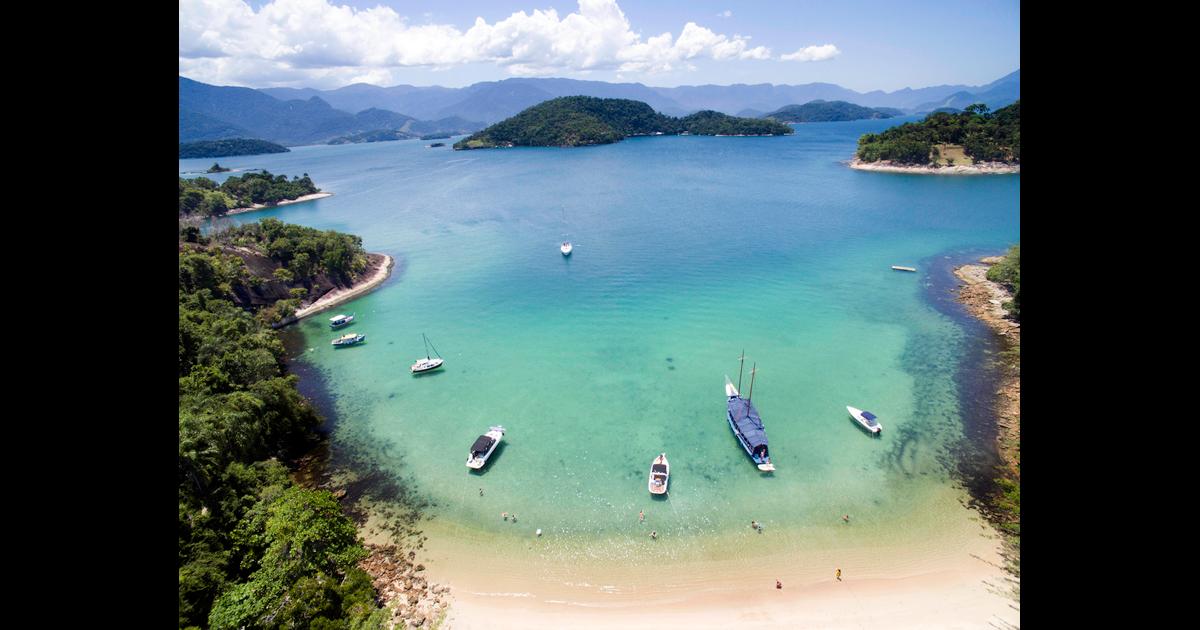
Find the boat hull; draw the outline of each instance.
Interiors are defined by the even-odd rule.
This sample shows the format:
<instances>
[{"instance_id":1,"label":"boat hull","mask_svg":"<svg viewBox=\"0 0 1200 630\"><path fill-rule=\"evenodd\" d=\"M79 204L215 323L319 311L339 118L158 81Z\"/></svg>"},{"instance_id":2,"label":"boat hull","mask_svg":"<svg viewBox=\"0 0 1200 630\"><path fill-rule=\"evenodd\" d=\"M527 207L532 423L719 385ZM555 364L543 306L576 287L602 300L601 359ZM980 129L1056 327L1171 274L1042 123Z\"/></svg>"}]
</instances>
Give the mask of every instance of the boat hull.
<instances>
[{"instance_id":1,"label":"boat hull","mask_svg":"<svg viewBox=\"0 0 1200 630\"><path fill-rule=\"evenodd\" d=\"M410 371L415 374L433 371L442 367L445 362L441 359L435 359L430 362L415 364L410 367Z\"/></svg>"}]
</instances>

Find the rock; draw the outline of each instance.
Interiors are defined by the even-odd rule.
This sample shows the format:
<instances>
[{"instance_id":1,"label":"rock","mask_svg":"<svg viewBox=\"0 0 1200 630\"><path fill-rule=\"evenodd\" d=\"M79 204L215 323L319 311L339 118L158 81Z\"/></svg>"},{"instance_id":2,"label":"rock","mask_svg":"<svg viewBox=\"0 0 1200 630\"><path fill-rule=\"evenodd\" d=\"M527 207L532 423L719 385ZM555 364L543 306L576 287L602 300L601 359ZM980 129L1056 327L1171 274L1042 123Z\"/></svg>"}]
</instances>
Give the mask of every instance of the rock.
<instances>
[{"instance_id":1,"label":"rock","mask_svg":"<svg viewBox=\"0 0 1200 630\"><path fill-rule=\"evenodd\" d=\"M422 564L418 564L416 567L416 571L420 572L425 570L425 566Z\"/></svg>"}]
</instances>

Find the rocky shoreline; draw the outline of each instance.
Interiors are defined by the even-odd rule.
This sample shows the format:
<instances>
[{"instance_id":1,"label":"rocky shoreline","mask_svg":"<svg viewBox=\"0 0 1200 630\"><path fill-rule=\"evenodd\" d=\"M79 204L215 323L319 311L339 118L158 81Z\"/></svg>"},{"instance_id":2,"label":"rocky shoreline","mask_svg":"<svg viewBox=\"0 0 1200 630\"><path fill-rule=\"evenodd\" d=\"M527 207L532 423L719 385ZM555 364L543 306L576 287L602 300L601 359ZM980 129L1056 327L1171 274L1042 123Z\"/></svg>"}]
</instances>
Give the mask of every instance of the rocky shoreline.
<instances>
[{"instance_id":1,"label":"rocky shoreline","mask_svg":"<svg viewBox=\"0 0 1200 630\"><path fill-rule=\"evenodd\" d=\"M969 165L945 166L941 167L924 165L917 165L895 164L890 161L884 160L876 162L862 162L856 157L847 163L850 168L858 170L881 172L890 172L914 174L943 175L977 175L1000 174L1020 174L1020 164L1013 165L1000 162L985 162Z\"/></svg>"},{"instance_id":2,"label":"rocky shoreline","mask_svg":"<svg viewBox=\"0 0 1200 630\"><path fill-rule=\"evenodd\" d=\"M424 575L425 565L416 562L415 551L406 551L394 545L380 545L369 543L364 545L371 555L358 564L362 569L372 576L374 585L384 605L392 611L389 629L432 627L444 619L450 601L450 589L448 585L430 584Z\"/></svg>"},{"instance_id":3,"label":"rocky shoreline","mask_svg":"<svg viewBox=\"0 0 1200 630\"><path fill-rule=\"evenodd\" d=\"M982 265L965 265L955 269L955 274L964 284L960 290L959 301L965 304L970 313L981 320L998 335L1003 338L1004 353L1001 360L1002 376L996 395L999 451L1010 473L1019 480L1020 402L1020 324L1011 319L1001 305L1012 297L1005 287L986 278L988 267L999 262L1003 257L989 257L981 259Z\"/></svg>"}]
</instances>

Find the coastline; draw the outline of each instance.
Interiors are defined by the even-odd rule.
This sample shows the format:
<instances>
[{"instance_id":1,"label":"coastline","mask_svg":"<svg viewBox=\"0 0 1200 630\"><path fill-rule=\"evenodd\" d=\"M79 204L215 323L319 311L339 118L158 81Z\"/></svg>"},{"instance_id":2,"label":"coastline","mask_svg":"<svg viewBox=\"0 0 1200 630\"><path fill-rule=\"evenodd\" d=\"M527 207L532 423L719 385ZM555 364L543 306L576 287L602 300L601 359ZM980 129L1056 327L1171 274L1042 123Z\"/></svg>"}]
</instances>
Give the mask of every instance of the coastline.
<instances>
[{"instance_id":1,"label":"coastline","mask_svg":"<svg viewBox=\"0 0 1200 630\"><path fill-rule=\"evenodd\" d=\"M291 317L280 323L280 326L291 323L338 305L369 292L381 284L389 277L394 266L394 258L385 254L368 253L369 264L361 280L349 287L337 289L330 291L311 304L300 309Z\"/></svg>"},{"instance_id":2,"label":"coastline","mask_svg":"<svg viewBox=\"0 0 1200 630\"><path fill-rule=\"evenodd\" d=\"M851 169L866 171L932 175L987 175L1020 174L1020 165L1011 165L995 162L987 162L969 166L965 165L938 167L933 167L922 165L902 165L894 164L889 161L882 161L869 163L861 162L857 157L846 162Z\"/></svg>"},{"instance_id":3,"label":"coastline","mask_svg":"<svg viewBox=\"0 0 1200 630\"><path fill-rule=\"evenodd\" d=\"M979 319L1003 339L1002 344L1005 351L1020 351L1020 324L1007 318L1007 313L1001 306L1004 301L1011 299L1009 292L1002 286L985 278L987 270L1003 257L988 257L981 259L982 264L967 264L954 269L955 276L964 283L960 290L958 300L963 303L971 314ZM1020 398L1019 354L1017 360L1005 359L1002 366L1002 375L996 395L995 407L997 416L999 451L1009 473L1019 478Z\"/></svg>"},{"instance_id":4,"label":"coastline","mask_svg":"<svg viewBox=\"0 0 1200 630\"><path fill-rule=\"evenodd\" d=\"M305 202L333 196L333 192L320 192L302 196L292 200L287 200L281 201L273 205L261 204L256 204L247 208L238 208L229 210L224 214L226 216L265 209L274 208L280 206Z\"/></svg>"}]
</instances>

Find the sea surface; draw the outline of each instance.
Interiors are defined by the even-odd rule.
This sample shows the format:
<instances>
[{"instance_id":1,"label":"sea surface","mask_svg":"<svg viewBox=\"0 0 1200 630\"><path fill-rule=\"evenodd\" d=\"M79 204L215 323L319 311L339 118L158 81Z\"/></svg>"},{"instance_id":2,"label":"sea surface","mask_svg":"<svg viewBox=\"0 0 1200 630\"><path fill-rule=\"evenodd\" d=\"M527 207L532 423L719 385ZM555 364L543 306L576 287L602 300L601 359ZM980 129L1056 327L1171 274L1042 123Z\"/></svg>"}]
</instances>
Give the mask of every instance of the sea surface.
<instances>
[{"instance_id":1,"label":"sea surface","mask_svg":"<svg viewBox=\"0 0 1200 630\"><path fill-rule=\"evenodd\" d=\"M229 218L238 223L266 218L361 235L366 250L396 257L394 275L377 291L292 328L305 374L320 375L334 411L332 450L370 452L429 503L424 524L431 548L484 560L569 567L594 562L702 561L851 549L954 549L987 532L964 504L966 494L957 470L966 433L959 380L979 332L932 304L932 269L945 276L947 257L999 253L1020 239L1020 176L928 176L862 172L847 168L858 137L914 118L797 125L791 137L645 137L587 149L521 148L458 152L417 141L299 147L285 154L180 161L180 173L222 166L308 176L333 197ZM724 376L750 391L753 366L753 400L764 421L776 473L760 474L735 439L725 419ZM464 467L472 441L496 423L508 429L501 447L481 475ZM335 351L326 319L338 312L355 313L365 344ZM664 451L672 464L669 499L650 498L646 483L651 460ZM425 355L424 332L447 362L440 372L414 377L408 366ZM849 419L846 405L873 411L885 429L874 439ZM558 245L569 238L574 254L564 259ZM891 265L916 266L919 273L893 272ZM748 528L752 518L765 526L759 535Z\"/></svg>"}]
</instances>

